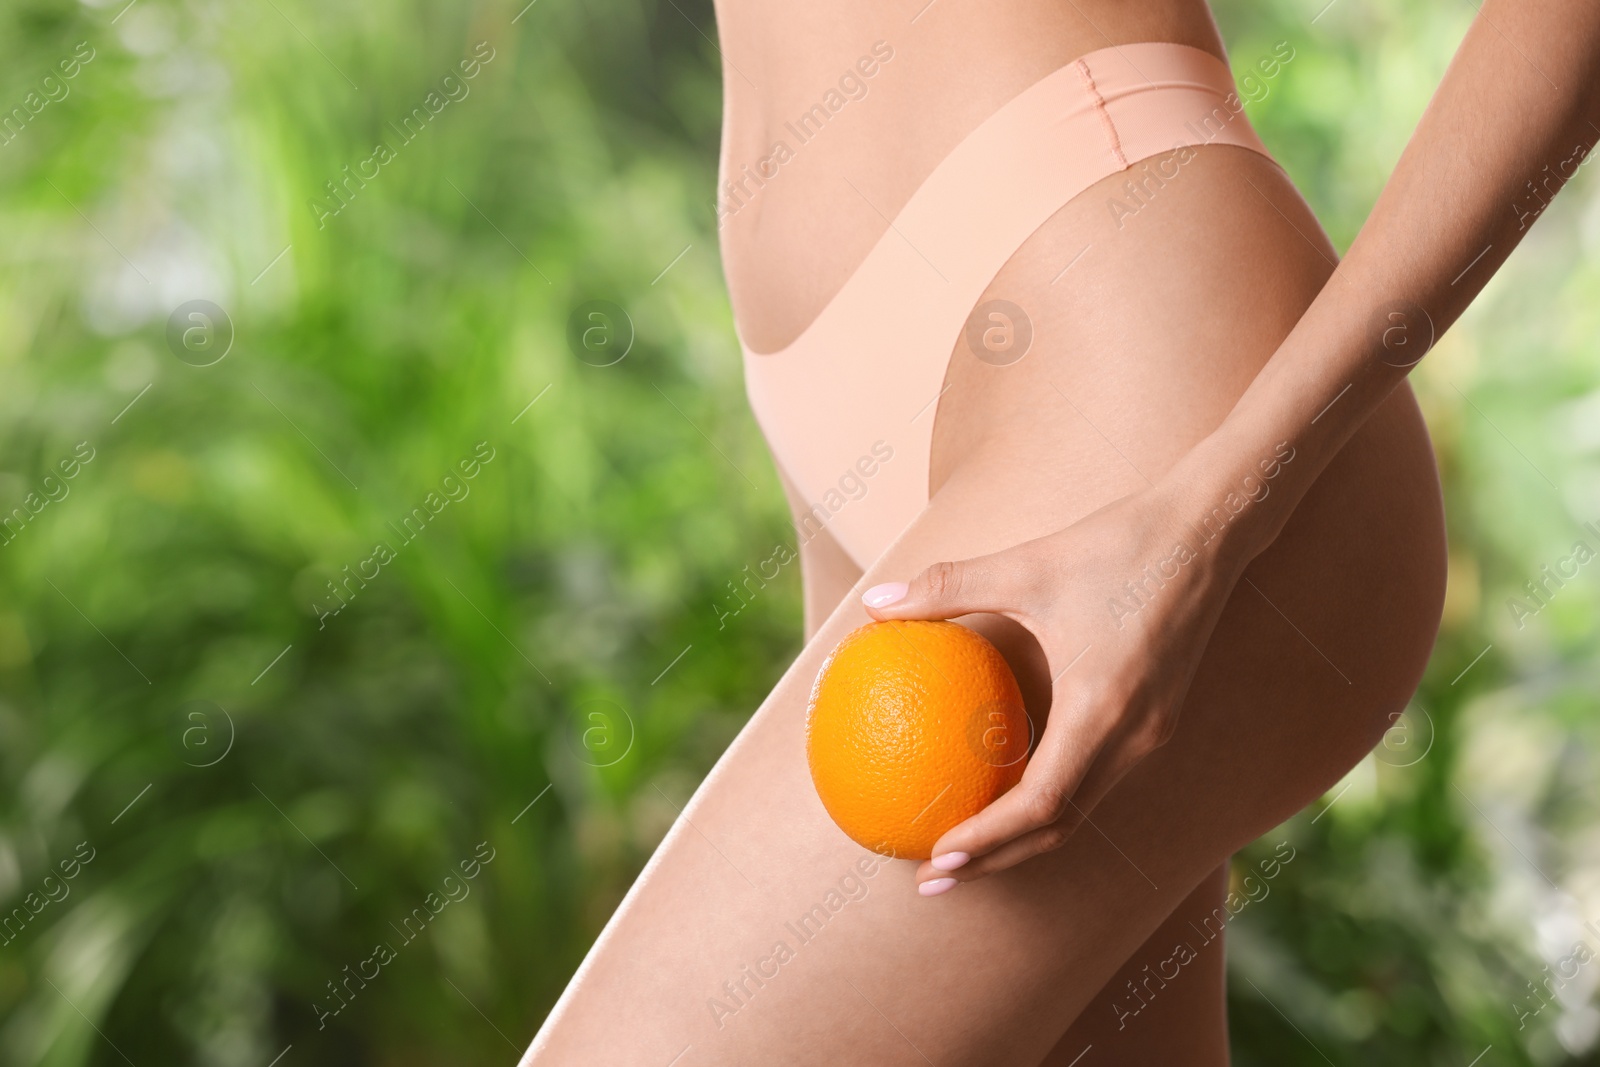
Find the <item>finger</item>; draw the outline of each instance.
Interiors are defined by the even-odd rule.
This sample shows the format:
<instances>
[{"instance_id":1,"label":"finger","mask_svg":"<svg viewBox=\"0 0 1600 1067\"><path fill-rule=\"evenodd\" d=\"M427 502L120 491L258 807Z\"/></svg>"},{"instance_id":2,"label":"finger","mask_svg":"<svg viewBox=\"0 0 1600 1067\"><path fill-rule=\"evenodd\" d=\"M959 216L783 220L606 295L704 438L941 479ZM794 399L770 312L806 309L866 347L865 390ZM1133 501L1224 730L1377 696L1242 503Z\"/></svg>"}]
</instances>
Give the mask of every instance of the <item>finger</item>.
<instances>
[{"instance_id":1,"label":"finger","mask_svg":"<svg viewBox=\"0 0 1600 1067\"><path fill-rule=\"evenodd\" d=\"M986 854L971 858L965 853L943 851L943 841L935 848L934 858L920 865L915 875L922 895L937 895L961 883L973 881L1009 868L1034 857L1061 847L1086 823L1094 826L1090 813L1120 780L1154 748L1139 734L1122 733L1108 740L1084 775L1061 817L1050 825L1029 830L1002 844Z\"/></svg>"},{"instance_id":2,"label":"finger","mask_svg":"<svg viewBox=\"0 0 1600 1067\"><path fill-rule=\"evenodd\" d=\"M1014 549L1009 551L962 561L937 563L925 569L910 581L881 583L866 590L861 599L871 615L879 620L900 619L946 619L979 612L1002 614L1018 618L1032 599L1033 586L1026 577L1030 570Z\"/></svg>"},{"instance_id":3,"label":"finger","mask_svg":"<svg viewBox=\"0 0 1600 1067\"><path fill-rule=\"evenodd\" d=\"M946 870L932 865L932 861L925 861L916 872L919 894L927 896L939 895L958 884L971 882L999 872L1061 847L1081 824L1081 820L1069 808L1069 814L1057 823L1047 827L1031 830L1005 843L990 853L973 859L952 870Z\"/></svg>"},{"instance_id":4,"label":"finger","mask_svg":"<svg viewBox=\"0 0 1600 1067\"><path fill-rule=\"evenodd\" d=\"M1055 825L1069 813L1076 792L1110 738L1104 717L1085 714L1081 707L1064 719L1054 713L1018 784L975 815L948 831L936 844L932 853L935 859L955 852L975 857L983 856L1028 833Z\"/></svg>"}]
</instances>

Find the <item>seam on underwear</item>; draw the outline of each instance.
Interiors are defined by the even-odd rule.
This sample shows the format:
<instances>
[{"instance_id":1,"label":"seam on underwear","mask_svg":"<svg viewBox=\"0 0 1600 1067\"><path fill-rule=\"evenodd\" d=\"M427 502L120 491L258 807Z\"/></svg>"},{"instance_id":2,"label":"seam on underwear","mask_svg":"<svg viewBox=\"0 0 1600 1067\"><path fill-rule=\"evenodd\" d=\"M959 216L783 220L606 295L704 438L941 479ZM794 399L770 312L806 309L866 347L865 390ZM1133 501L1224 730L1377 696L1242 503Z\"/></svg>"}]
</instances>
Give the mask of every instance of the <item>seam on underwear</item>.
<instances>
[{"instance_id":1,"label":"seam on underwear","mask_svg":"<svg viewBox=\"0 0 1600 1067\"><path fill-rule=\"evenodd\" d=\"M1111 151L1120 169L1125 169L1130 165L1121 148L1119 136L1107 109L1105 101L1098 89L1086 62L1080 57L1074 65L1091 99L1094 108L1099 117Z\"/></svg>"}]
</instances>

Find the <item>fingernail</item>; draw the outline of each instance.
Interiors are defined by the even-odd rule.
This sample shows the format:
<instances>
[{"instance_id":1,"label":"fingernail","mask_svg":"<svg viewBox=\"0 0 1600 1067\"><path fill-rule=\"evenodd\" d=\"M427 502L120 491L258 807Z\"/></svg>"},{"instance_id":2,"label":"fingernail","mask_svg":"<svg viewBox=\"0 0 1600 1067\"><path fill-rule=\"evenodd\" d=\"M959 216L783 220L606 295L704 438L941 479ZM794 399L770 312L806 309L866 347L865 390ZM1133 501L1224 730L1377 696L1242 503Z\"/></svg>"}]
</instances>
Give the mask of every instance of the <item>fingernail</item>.
<instances>
[{"instance_id":1,"label":"fingernail","mask_svg":"<svg viewBox=\"0 0 1600 1067\"><path fill-rule=\"evenodd\" d=\"M869 607L880 608L890 605L904 598L909 590L908 582L891 582L876 585L866 590L862 597L864 604Z\"/></svg>"},{"instance_id":2,"label":"fingernail","mask_svg":"<svg viewBox=\"0 0 1600 1067\"><path fill-rule=\"evenodd\" d=\"M918 889L919 894L925 897L930 897L939 895L949 891L958 884L956 879L947 877L934 879L919 884Z\"/></svg>"},{"instance_id":3,"label":"fingernail","mask_svg":"<svg viewBox=\"0 0 1600 1067\"><path fill-rule=\"evenodd\" d=\"M931 865L934 869L942 871L954 871L970 861L970 855L964 852L949 852L932 858Z\"/></svg>"}]
</instances>

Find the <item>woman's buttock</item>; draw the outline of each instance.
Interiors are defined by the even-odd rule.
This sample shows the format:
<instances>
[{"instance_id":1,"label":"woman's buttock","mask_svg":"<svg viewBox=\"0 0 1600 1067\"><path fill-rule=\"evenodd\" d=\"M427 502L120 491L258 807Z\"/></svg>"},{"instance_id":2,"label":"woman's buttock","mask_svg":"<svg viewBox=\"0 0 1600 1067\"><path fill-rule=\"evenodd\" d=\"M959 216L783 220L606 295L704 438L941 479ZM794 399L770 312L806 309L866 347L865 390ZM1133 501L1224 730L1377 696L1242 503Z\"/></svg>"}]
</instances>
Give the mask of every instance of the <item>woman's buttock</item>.
<instances>
[{"instance_id":1,"label":"woman's buttock","mask_svg":"<svg viewBox=\"0 0 1600 1067\"><path fill-rule=\"evenodd\" d=\"M998 272L947 355L946 388L936 412L929 490L935 493L949 471L996 440L995 427L1026 425L1030 456L1017 456L1010 431L1006 440L1008 458L1056 466L1091 484L1122 483L1129 469L1152 481L1221 422L1334 271L1335 253L1309 209L1279 166L1258 154L1227 146L1199 146L1143 161L1088 188L1049 219ZM1417 453L1414 464L1431 468L1431 457Z\"/></svg>"},{"instance_id":2,"label":"woman's buttock","mask_svg":"<svg viewBox=\"0 0 1600 1067\"><path fill-rule=\"evenodd\" d=\"M1141 162L1090 187L1055 213L999 270L949 351L928 356L946 362L945 387L934 413L929 492L932 497L961 465L990 468L997 460L1016 473L1018 492L1036 492L1041 482L1072 487L1055 508L1040 510L1040 535L1158 479L1180 456L1218 426L1331 275L1337 256L1310 210L1278 165L1256 153L1228 146L1202 146ZM1314 489L1302 510L1311 515L1330 496L1344 499L1337 514L1319 519L1315 530L1299 522L1289 540L1350 539L1361 552L1398 554L1431 588L1443 557L1442 509L1431 447L1408 386L1402 385L1353 439ZM802 548L818 571L838 576L829 591L849 584L849 566L824 532ZM1269 460L1293 455L1294 441L1286 441Z\"/></svg>"},{"instance_id":3,"label":"woman's buttock","mask_svg":"<svg viewBox=\"0 0 1600 1067\"><path fill-rule=\"evenodd\" d=\"M1045 534L1159 478L1187 451L1219 425L1325 283L1331 284L1336 255L1310 210L1278 165L1254 152L1204 145L1167 161L1151 160L1104 180L1069 203L1029 239L993 280L951 353L934 429L930 489L934 493L964 468L1016 471L1017 492L1036 491L1041 483L1073 486L1032 533ZM1319 657L1345 638L1326 629L1336 617L1354 621L1381 603L1410 603L1412 619L1402 626L1421 635L1402 674L1421 669L1443 588L1444 538L1442 503L1431 445L1410 388L1402 383L1329 465L1259 566L1281 577L1282 589L1261 589L1294 623L1323 632ZM1010 331L1011 340L1032 334L1026 351L989 352L981 343L984 326ZM1288 439L1261 457L1274 470L1295 462L1295 442ZM1216 528L1232 520L1226 501L1219 501L1207 524ZM1377 666L1359 640L1346 647ZM1272 492L1270 477L1252 491ZM1243 487L1234 504L1250 505Z\"/></svg>"}]
</instances>

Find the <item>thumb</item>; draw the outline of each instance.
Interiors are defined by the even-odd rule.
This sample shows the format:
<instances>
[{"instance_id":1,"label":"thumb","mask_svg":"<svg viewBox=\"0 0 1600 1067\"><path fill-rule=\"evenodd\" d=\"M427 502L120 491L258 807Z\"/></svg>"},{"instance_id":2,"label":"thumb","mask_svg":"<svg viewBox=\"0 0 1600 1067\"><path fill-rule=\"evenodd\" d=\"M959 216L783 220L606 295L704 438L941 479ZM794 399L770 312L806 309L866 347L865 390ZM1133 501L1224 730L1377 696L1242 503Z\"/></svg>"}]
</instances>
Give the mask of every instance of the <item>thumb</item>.
<instances>
[{"instance_id":1,"label":"thumb","mask_svg":"<svg viewBox=\"0 0 1600 1067\"><path fill-rule=\"evenodd\" d=\"M990 556L965 561L936 563L928 567L909 582L888 582L872 586L862 594L862 601L872 616L880 620L899 619L946 619L979 612L1018 615L1022 606L1014 590L1010 568L996 557Z\"/></svg>"}]
</instances>

